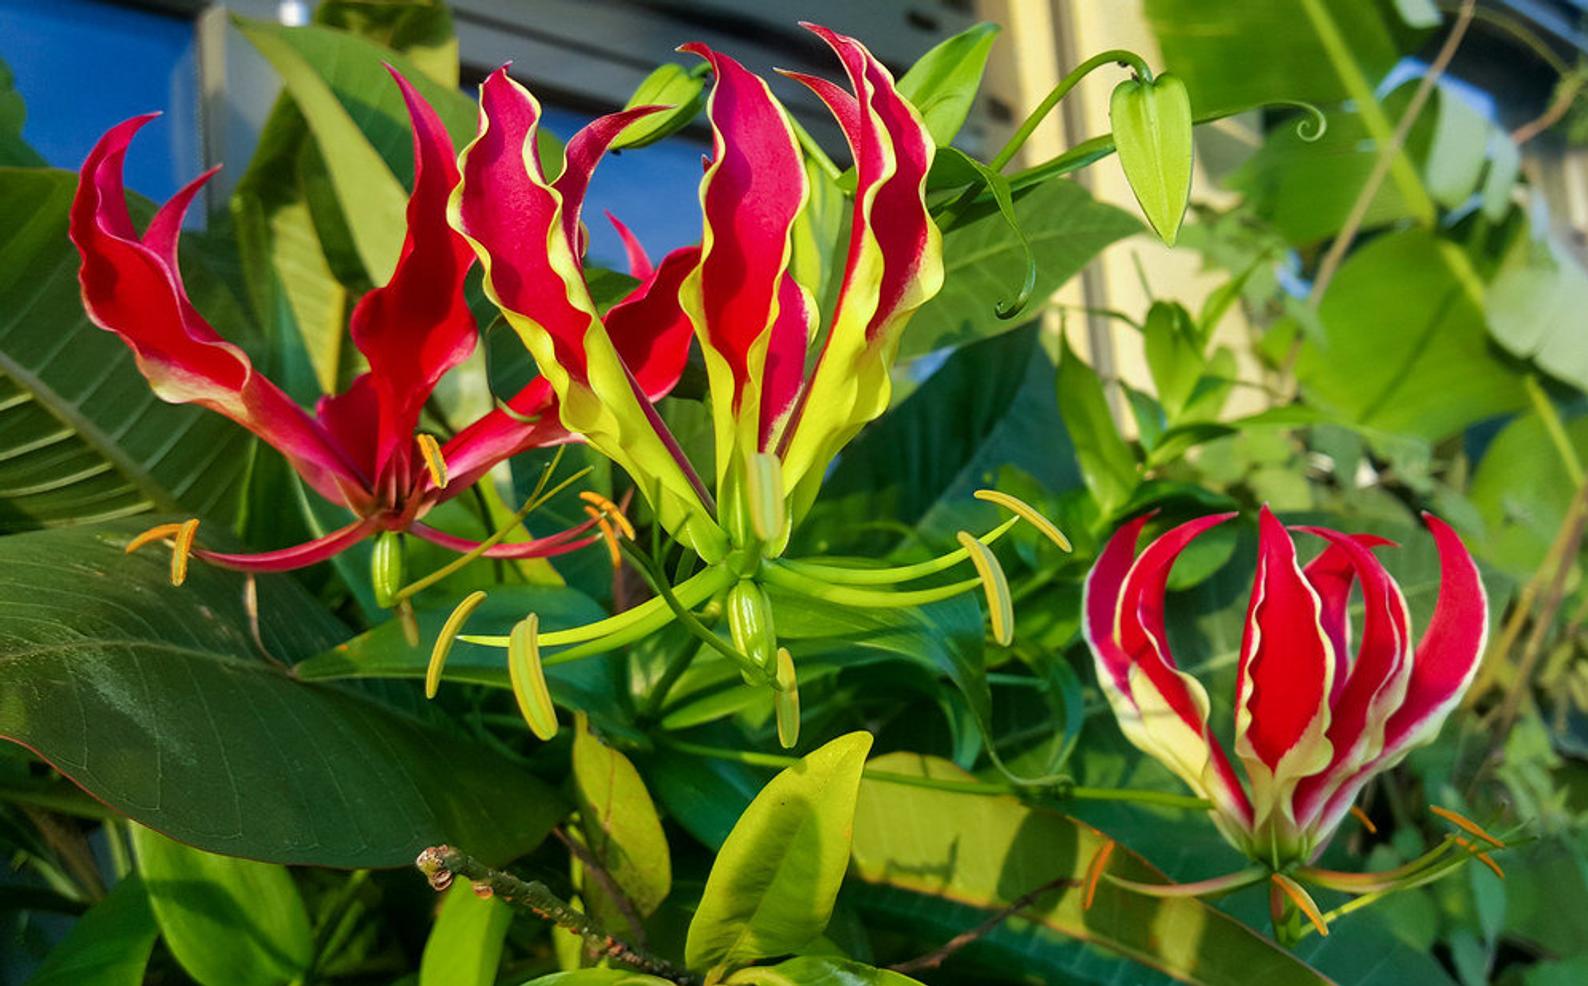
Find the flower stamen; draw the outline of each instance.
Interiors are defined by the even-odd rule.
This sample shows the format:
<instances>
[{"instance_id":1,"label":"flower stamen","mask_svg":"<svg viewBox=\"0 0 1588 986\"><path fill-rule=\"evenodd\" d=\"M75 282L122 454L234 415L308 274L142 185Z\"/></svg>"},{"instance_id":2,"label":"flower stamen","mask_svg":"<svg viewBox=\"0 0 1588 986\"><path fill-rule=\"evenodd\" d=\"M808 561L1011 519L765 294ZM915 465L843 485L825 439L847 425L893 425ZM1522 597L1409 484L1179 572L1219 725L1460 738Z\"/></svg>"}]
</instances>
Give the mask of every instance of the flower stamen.
<instances>
[{"instance_id":1,"label":"flower stamen","mask_svg":"<svg viewBox=\"0 0 1588 986\"><path fill-rule=\"evenodd\" d=\"M959 531L956 536L972 562L984 589L988 606L990 627L994 640L1001 646L1008 646L1013 640L1013 603L1006 576L992 550L968 532Z\"/></svg>"},{"instance_id":2,"label":"flower stamen","mask_svg":"<svg viewBox=\"0 0 1588 986\"><path fill-rule=\"evenodd\" d=\"M538 615L532 613L514 627L510 635L508 661L512 689L520 711L531 731L542 741L550 741L558 732L558 723L544 674L538 643Z\"/></svg>"},{"instance_id":3,"label":"flower stamen","mask_svg":"<svg viewBox=\"0 0 1588 986\"><path fill-rule=\"evenodd\" d=\"M430 475L433 485L438 489L445 489L448 481L447 468L438 443L434 437L426 433L419 433L415 438Z\"/></svg>"},{"instance_id":4,"label":"flower stamen","mask_svg":"<svg viewBox=\"0 0 1588 986\"><path fill-rule=\"evenodd\" d=\"M1088 866L1083 895L1083 910L1089 910L1093 904L1098 886L1107 867L1109 861L1117 845L1116 840L1108 839L1098 848Z\"/></svg>"},{"instance_id":5,"label":"flower stamen","mask_svg":"<svg viewBox=\"0 0 1588 986\"><path fill-rule=\"evenodd\" d=\"M446 620L433 646L431 657L427 667L425 679L425 697L432 700L438 691L443 668L458 635L469 617L487 599L484 590L476 590L460 602Z\"/></svg>"},{"instance_id":6,"label":"flower stamen","mask_svg":"<svg viewBox=\"0 0 1588 986\"><path fill-rule=\"evenodd\" d=\"M618 533L602 511L593 506L586 505L583 510L596 524L607 547L612 568L616 570L621 567L622 555L618 540Z\"/></svg>"},{"instance_id":7,"label":"flower stamen","mask_svg":"<svg viewBox=\"0 0 1588 986\"><path fill-rule=\"evenodd\" d=\"M1452 810L1436 805L1430 805L1429 810L1436 815L1472 835L1499 848L1505 848L1506 844L1500 839L1489 833L1475 822Z\"/></svg>"},{"instance_id":8,"label":"flower stamen","mask_svg":"<svg viewBox=\"0 0 1588 986\"><path fill-rule=\"evenodd\" d=\"M1271 878L1273 882L1306 917L1321 936L1327 937L1329 933L1328 927L1319 909L1306 890L1289 877L1279 873L1273 873Z\"/></svg>"},{"instance_id":9,"label":"flower stamen","mask_svg":"<svg viewBox=\"0 0 1588 986\"><path fill-rule=\"evenodd\" d=\"M1352 816L1356 818L1369 834L1376 835L1378 831L1376 825L1365 811L1358 806L1352 805L1349 810Z\"/></svg>"},{"instance_id":10,"label":"flower stamen","mask_svg":"<svg viewBox=\"0 0 1588 986\"><path fill-rule=\"evenodd\" d=\"M991 489L980 489L973 494L975 498L1001 506L1028 522L1062 550L1068 552L1072 550L1072 545L1060 529L1026 502L1005 492Z\"/></svg>"},{"instance_id":11,"label":"flower stamen","mask_svg":"<svg viewBox=\"0 0 1588 986\"><path fill-rule=\"evenodd\" d=\"M1478 844L1461 836L1451 836L1452 840L1459 846L1466 850L1503 880L1505 879L1505 873L1489 852L1482 850Z\"/></svg>"}]
</instances>

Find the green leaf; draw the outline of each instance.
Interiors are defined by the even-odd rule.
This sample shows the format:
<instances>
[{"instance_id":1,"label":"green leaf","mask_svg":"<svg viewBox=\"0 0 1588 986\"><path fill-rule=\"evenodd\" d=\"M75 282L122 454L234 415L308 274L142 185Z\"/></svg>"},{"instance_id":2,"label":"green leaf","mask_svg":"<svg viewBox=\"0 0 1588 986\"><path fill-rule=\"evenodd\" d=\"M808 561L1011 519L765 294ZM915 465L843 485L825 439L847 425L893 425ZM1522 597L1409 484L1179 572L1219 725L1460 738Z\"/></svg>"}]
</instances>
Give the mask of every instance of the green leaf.
<instances>
[{"instance_id":1,"label":"green leaf","mask_svg":"<svg viewBox=\"0 0 1588 986\"><path fill-rule=\"evenodd\" d=\"M28 982L28 986L81 986L90 982L96 986L138 986L145 982L146 966L158 932L145 888L137 876L127 876L115 885L107 896L81 917L64 938L54 947Z\"/></svg>"},{"instance_id":2,"label":"green leaf","mask_svg":"<svg viewBox=\"0 0 1588 986\"><path fill-rule=\"evenodd\" d=\"M1083 480L1105 514L1111 513L1127 501L1139 483L1134 453L1119 435L1097 374L1073 352L1066 337L1062 342L1057 378L1058 401L1066 427L1074 442Z\"/></svg>"},{"instance_id":3,"label":"green leaf","mask_svg":"<svg viewBox=\"0 0 1588 986\"><path fill-rule=\"evenodd\" d=\"M855 801L872 736L858 731L832 741L775 776L748 807L716 856L699 906L690 925L684 954L690 969L703 969L791 952L820 935L827 923L848 862Z\"/></svg>"},{"instance_id":4,"label":"green leaf","mask_svg":"<svg viewBox=\"0 0 1588 986\"><path fill-rule=\"evenodd\" d=\"M1076 941L1106 949L1162 971L1179 980L1199 984L1324 984L1329 981L1264 937L1198 899L1152 899L1101 883L1091 910L1081 909L1086 870L1105 837L1094 829L1051 810L1026 806L1011 797L970 795L868 779L863 781L855 816L854 865L856 875L872 888L857 894L859 906L877 923L905 927L916 935L964 930L1029 892L1062 877L1072 882L1043 896L1021 911L1022 922L1001 924L961 954L978 965L1020 969L1027 975L1049 982L1142 981L1140 970L1123 969ZM929 777L966 779L969 775L943 760L911 753L893 753L872 761L875 770ZM1112 855L1108 872L1144 882L1162 882L1163 876L1123 846Z\"/></svg>"},{"instance_id":5,"label":"green leaf","mask_svg":"<svg viewBox=\"0 0 1588 986\"><path fill-rule=\"evenodd\" d=\"M377 42L403 54L429 77L444 86L457 87L459 83L458 44L450 11L443 0L407 0L371 3L367 0L323 0L314 11L314 23L350 32Z\"/></svg>"},{"instance_id":6,"label":"green leaf","mask_svg":"<svg viewBox=\"0 0 1588 986\"><path fill-rule=\"evenodd\" d=\"M920 985L918 981L903 974L844 959L825 956L800 956L769 967L754 967L740 970L724 981L733 986L901 986Z\"/></svg>"},{"instance_id":7,"label":"green leaf","mask_svg":"<svg viewBox=\"0 0 1588 986\"><path fill-rule=\"evenodd\" d=\"M914 316L902 338L900 359L908 359L947 346L955 346L1019 327L997 316L995 300L1006 295L1010 271L1024 268L1026 246L1014 235L994 202L980 203L946 231L943 238L945 287ZM1107 245L1140 230L1140 225L1128 212L1097 202L1077 184L1063 179L1046 181L1013 194L1014 215L1036 259L1037 273L1031 297L1048 297Z\"/></svg>"},{"instance_id":8,"label":"green leaf","mask_svg":"<svg viewBox=\"0 0 1588 986\"><path fill-rule=\"evenodd\" d=\"M1518 416L1496 435L1477 464L1467 495L1483 520L1483 538L1472 546L1482 558L1521 579L1529 577L1540 567L1564 521L1576 489L1557 449L1540 417L1531 413ZM1566 424L1567 439L1580 457L1588 456L1588 418L1579 417Z\"/></svg>"},{"instance_id":9,"label":"green leaf","mask_svg":"<svg viewBox=\"0 0 1588 986\"><path fill-rule=\"evenodd\" d=\"M1485 305L1488 326L1495 339L1511 354L1533 361L1541 370L1583 391L1588 391L1588 342L1582 331L1583 312L1588 311L1588 276L1568 247L1547 233L1541 239L1523 235L1508 254L1497 276L1490 285Z\"/></svg>"},{"instance_id":10,"label":"green leaf","mask_svg":"<svg viewBox=\"0 0 1588 986\"><path fill-rule=\"evenodd\" d=\"M642 920L654 913L669 894L673 880L669 847L656 808L637 770L626 756L593 736L583 715L577 718L572 753L572 785L586 847L635 908ZM620 934L627 925L622 908L612 899L599 880L585 878L580 892L596 924Z\"/></svg>"},{"instance_id":11,"label":"green leaf","mask_svg":"<svg viewBox=\"0 0 1588 986\"><path fill-rule=\"evenodd\" d=\"M280 862L348 867L408 865L420 848L442 842L461 843L483 858L502 862L536 845L564 810L556 793L502 757L447 730L347 688L296 681L287 664L330 647L347 632L286 575L258 577L258 637L251 634L241 576L194 561L184 587L169 587L167 559L156 545L128 558L121 549L141 524L125 524L34 533L0 539L0 637L8 641L0 672L0 735L25 745L110 807L184 842L212 851Z\"/></svg>"},{"instance_id":12,"label":"green leaf","mask_svg":"<svg viewBox=\"0 0 1588 986\"><path fill-rule=\"evenodd\" d=\"M1414 229L1383 235L1349 255L1318 308L1324 336L1306 341L1295 369L1311 401L1359 427L1428 439L1441 439L1485 418L1518 408L1524 399L1520 375L1492 350L1483 316L1483 288L1464 254L1454 245L1422 230Z\"/></svg>"},{"instance_id":13,"label":"green leaf","mask_svg":"<svg viewBox=\"0 0 1588 986\"><path fill-rule=\"evenodd\" d=\"M999 300L993 311L998 318L1007 320L1017 317L1028 304L1035 286L1037 274L1037 263L1028 239L1015 212L1009 180L1000 173L956 148L948 147L940 151L941 157L959 159L960 166L974 174L977 180L990 194L1011 235L1023 254L1023 275L1020 287L1012 300Z\"/></svg>"},{"instance_id":14,"label":"green leaf","mask_svg":"<svg viewBox=\"0 0 1588 986\"><path fill-rule=\"evenodd\" d=\"M67 238L67 215L77 177L66 171L0 168L0 435L0 533L85 523L159 510L228 521L234 510L247 457L247 434L221 416L199 407L171 405L157 399L136 367L130 350L115 336L94 326L83 312L76 275L79 257ZM134 199L134 214L140 221L153 213L145 202Z\"/></svg>"},{"instance_id":15,"label":"green leaf","mask_svg":"<svg viewBox=\"0 0 1588 986\"><path fill-rule=\"evenodd\" d=\"M204 986L270 986L298 979L306 972L313 957L313 938L303 901L287 869L277 865L205 853L173 841L140 825L131 827L139 872L163 940L184 970Z\"/></svg>"},{"instance_id":16,"label":"green leaf","mask_svg":"<svg viewBox=\"0 0 1588 986\"><path fill-rule=\"evenodd\" d=\"M984 73L991 48L1001 28L996 24L980 23L942 41L923 55L897 82L898 91L916 107L928 132L940 147L948 145L959 132L972 107Z\"/></svg>"},{"instance_id":17,"label":"green leaf","mask_svg":"<svg viewBox=\"0 0 1588 986\"><path fill-rule=\"evenodd\" d=\"M445 896L438 916L425 943L419 970L419 986L492 986L496 981L506 935L514 913L508 905L494 897L479 898L463 880L452 885Z\"/></svg>"},{"instance_id":18,"label":"green leaf","mask_svg":"<svg viewBox=\"0 0 1588 986\"><path fill-rule=\"evenodd\" d=\"M1205 368L1196 327L1186 309L1177 303L1159 301L1152 304L1143 326L1145 355L1158 397L1172 427L1183 412Z\"/></svg>"},{"instance_id":19,"label":"green leaf","mask_svg":"<svg viewBox=\"0 0 1588 986\"><path fill-rule=\"evenodd\" d=\"M1191 103L1184 84L1178 77L1165 73L1150 81L1134 78L1120 83L1111 94L1110 121L1119 163L1141 208L1161 240L1173 247L1189 200L1193 158Z\"/></svg>"},{"instance_id":20,"label":"green leaf","mask_svg":"<svg viewBox=\"0 0 1588 986\"><path fill-rule=\"evenodd\" d=\"M642 80L626 104L625 108L653 105L670 106L671 110L657 112L628 125L612 143L612 149L640 148L659 141L681 130L692 122L704 107L706 96L704 72L692 70L675 63L663 63Z\"/></svg>"},{"instance_id":21,"label":"green leaf","mask_svg":"<svg viewBox=\"0 0 1588 986\"><path fill-rule=\"evenodd\" d=\"M1394 65L1401 55L1375 0L1309 0L1293 3L1274 3L1270 0L1231 0L1211 5L1199 0L1146 0L1145 12L1169 70L1184 79L1197 116L1247 109L1278 99L1328 103L1343 100L1351 94L1333 59L1347 57L1373 87ZM1321 36L1304 10L1316 2L1329 26L1328 36Z\"/></svg>"}]
</instances>

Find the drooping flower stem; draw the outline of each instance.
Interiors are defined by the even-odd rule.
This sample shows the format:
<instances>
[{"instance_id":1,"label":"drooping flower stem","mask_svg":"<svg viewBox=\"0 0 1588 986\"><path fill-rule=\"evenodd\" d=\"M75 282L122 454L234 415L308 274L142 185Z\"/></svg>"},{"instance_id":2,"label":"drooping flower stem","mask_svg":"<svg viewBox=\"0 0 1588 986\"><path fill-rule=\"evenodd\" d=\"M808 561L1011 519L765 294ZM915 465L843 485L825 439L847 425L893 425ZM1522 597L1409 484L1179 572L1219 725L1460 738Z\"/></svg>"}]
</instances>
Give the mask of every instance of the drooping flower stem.
<instances>
[{"instance_id":1,"label":"drooping flower stem","mask_svg":"<svg viewBox=\"0 0 1588 986\"><path fill-rule=\"evenodd\" d=\"M1101 66L1114 63L1130 68L1145 81L1152 81L1153 74L1143 57L1124 49L1112 49L1095 55L1083 62L1065 76L1031 112L1016 131L989 163L990 170L1001 171L1010 162L1044 119L1082 78Z\"/></svg>"},{"instance_id":2,"label":"drooping flower stem","mask_svg":"<svg viewBox=\"0 0 1588 986\"><path fill-rule=\"evenodd\" d=\"M469 880L477 894L496 897L509 905L524 909L579 936L590 951L679 984L691 984L697 981L692 975L668 961L615 937L597 926L590 918L564 901L540 881L526 881L487 866L450 846L440 845L424 849L414 863L437 891L447 890L456 876Z\"/></svg>"}]
</instances>

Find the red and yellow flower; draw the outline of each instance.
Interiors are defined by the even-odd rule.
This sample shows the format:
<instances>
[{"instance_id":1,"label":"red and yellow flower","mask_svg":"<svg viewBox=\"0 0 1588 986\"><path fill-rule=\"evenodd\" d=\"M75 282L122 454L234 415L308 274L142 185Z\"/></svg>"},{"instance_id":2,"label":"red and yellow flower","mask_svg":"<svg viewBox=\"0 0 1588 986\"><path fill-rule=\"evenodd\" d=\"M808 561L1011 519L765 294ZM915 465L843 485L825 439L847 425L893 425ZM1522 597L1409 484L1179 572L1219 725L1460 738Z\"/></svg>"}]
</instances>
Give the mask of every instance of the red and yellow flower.
<instances>
[{"instance_id":1,"label":"red and yellow flower","mask_svg":"<svg viewBox=\"0 0 1588 986\"><path fill-rule=\"evenodd\" d=\"M402 251L389 283L366 294L351 312L350 335L370 367L342 393L322 398L310 414L257 370L243 349L222 339L188 299L177 262L179 234L187 208L214 171L199 177L161 207L141 235L130 220L121 171L130 140L153 116L129 119L104 135L83 164L69 229L82 258L80 280L84 304L93 322L124 340L158 397L174 403L196 403L231 418L282 453L309 486L357 515L349 525L303 545L253 555L194 549L196 556L225 567L261 571L293 569L323 560L380 531L404 531L465 553L477 544L427 526L420 520L432 507L469 487L496 464L527 449L574 440L559 418L557 389L543 377L442 443L416 431L423 406L442 377L472 353L479 333L462 291L474 252L447 224L447 203L459 177L452 144L435 111L394 71L412 122L415 172ZM667 393L683 371L691 328L677 302L677 285L687 254L664 263L606 316L642 403ZM497 558L555 555L589 543L588 524L535 540L492 545L486 553ZM591 139L583 134L570 145L571 176ZM583 185L568 192L575 216Z\"/></svg>"},{"instance_id":2,"label":"red and yellow flower","mask_svg":"<svg viewBox=\"0 0 1588 986\"><path fill-rule=\"evenodd\" d=\"M1292 529L1324 540L1324 551L1302 566L1289 531L1265 508L1261 511L1257 567L1238 663L1233 736L1239 771L1209 727L1209 697L1200 682L1176 666L1166 630L1165 592L1172 563L1195 538L1234 515L1207 516L1175 527L1136 552L1146 516L1126 524L1112 537L1086 580L1083 629L1096 661L1098 678L1124 734L1137 747L1157 759L1213 805L1215 821L1228 842L1275 869L1312 860L1323 849L1369 780L1399 763L1413 748L1431 741L1474 677L1489 627L1486 599L1476 566L1456 534L1435 516L1424 516L1441 558L1441 590L1429 624L1415 642L1405 597L1372 551L1390 541L1310 526ZM1356 629L1348 612L1353 586L1359 586L1364 616Z\"/></svg>"}]
</instances>

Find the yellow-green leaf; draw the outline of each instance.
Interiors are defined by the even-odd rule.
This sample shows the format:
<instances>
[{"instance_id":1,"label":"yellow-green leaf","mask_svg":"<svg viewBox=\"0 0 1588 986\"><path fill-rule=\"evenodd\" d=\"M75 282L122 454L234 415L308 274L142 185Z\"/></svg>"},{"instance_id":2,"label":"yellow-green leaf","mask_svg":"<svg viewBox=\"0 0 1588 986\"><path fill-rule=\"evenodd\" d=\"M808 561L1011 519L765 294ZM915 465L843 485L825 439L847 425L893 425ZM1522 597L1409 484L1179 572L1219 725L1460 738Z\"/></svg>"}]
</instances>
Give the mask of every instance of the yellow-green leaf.
<instances>
[{"instance_id":1,"label":"yellow-green leaf","mask_svg":"<svg viewBox=\"0 0 1588 986\"><path fill-rule=\"evenodd\" d=\"M587 848L631 902L641 918L652 915L670 892L672 876L669 848L656 808L636 768L623 753L604 744L590 732L586 718L578 715L572 753L573 789ZM592 917L602 927L622 936L628 926L621 909L598 880L585 878L581 891Z\"/></svg>"}]
</instances>

